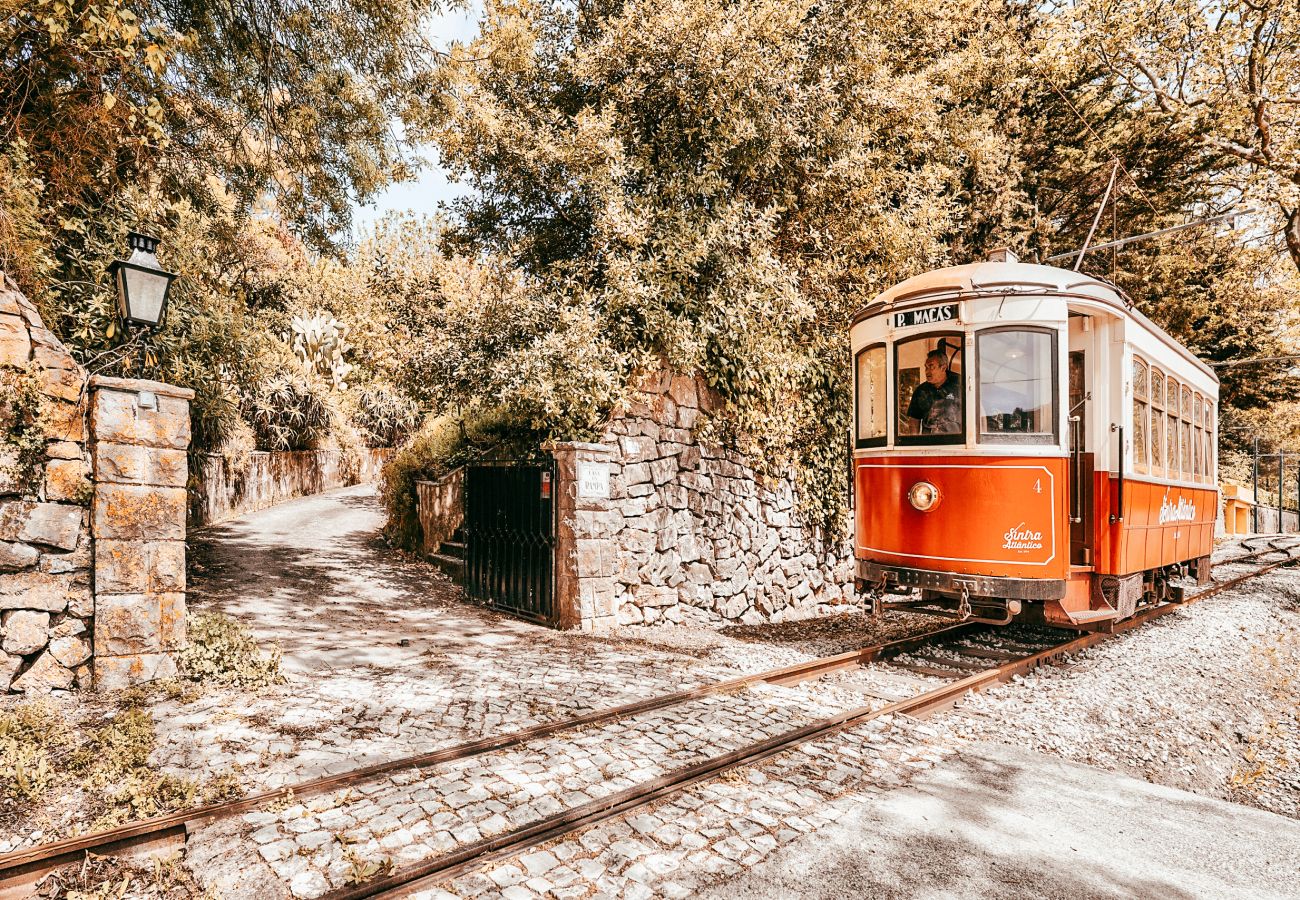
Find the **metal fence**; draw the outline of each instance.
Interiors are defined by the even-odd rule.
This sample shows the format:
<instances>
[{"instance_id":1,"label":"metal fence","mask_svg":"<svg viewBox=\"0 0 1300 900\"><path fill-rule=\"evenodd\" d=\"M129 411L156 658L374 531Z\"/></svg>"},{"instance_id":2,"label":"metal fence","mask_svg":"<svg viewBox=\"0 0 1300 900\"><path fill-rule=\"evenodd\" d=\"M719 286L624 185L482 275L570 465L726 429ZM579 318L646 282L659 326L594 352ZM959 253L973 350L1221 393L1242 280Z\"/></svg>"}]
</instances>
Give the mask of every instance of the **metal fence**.
<instances>
[{"instance_id":1,"label":"metal fence","mask_svg":"<svg viewBox=\"0 0 1300 900\"><path fill-rule=\"evenodd\" d=\"M555 507L552 492L555 479L554 462L506 460L484 461L465 467L465 516L463 526L466 548L465 591L468 596L530 620L554 624L556 616L554 597Z\"/></svg>"}]
</instances>

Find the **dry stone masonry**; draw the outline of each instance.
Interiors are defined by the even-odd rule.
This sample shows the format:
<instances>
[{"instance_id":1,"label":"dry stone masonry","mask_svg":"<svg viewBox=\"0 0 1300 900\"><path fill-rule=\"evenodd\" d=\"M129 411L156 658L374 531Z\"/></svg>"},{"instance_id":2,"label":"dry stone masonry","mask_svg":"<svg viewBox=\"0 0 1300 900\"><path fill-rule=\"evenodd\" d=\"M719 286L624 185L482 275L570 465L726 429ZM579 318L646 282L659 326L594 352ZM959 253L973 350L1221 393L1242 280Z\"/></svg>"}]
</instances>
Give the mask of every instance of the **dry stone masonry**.
<instances>
[{"instance_id":1,"label":"dry stone masonry","mask_svg":"<svg viewBox=\"0 0 1300 900\"><path fill-rule=\"evenodd\" d=\"M175 673L172 653L184 645L185 523L190 391L155 382L89 377L43 323L36 308L5 279L0 287L0 375L6 394L0 403L0 692L40 692L94 687L110 689ZM23 437L17 430L29 399L25 385L35 385L43 450L36 466L24 463Z\"/></svg>"},{"instance_id":2,"label":"dry stone masonry","mask_svg":"<svg viewBox=\"0 0 1300 900\"><path fill-rule=\"evenodd\" d=\"M0 691L44 691L90 685L94 605L91 584L90 482L85 415L86 374L43 323L35 307L5 280L0 285L0 382L7 396L0 398ZM36 384L46 440L42 459L33 468L22 465L17 429L26 401L21 382Z\"/></svg>"},{"instance_id":3,"label":"dry stone masonry","mask_svg":"<svg viewBox=\"0 0 1300 900\"><path fill-rule=\"evenodd\" d=\"M599 444L566 444L554 448L559 470L559 522L557 564L557 595L561 624L589 629L619 624L737 621L745 623L802 619L831 613L855 602L850 544L823 542L817 530L801 521L792 477L761 480L741 453L699 440L696 427L721 404L702 379L663 372L642 381L638 400L612 417Z\"/></svg>"},{"instance_id":4,"label":"dry stone masonry","mask_svg":"<svg viewBox=\"0 0 1300 900\"><path fill-rule=\"evenodd\" d=\"M93 524L95 551L94 577L98 626L95 636L95 682L100 689L112 689L177 673L172 654L185 646L185 566L187 451L190 438L189 404L194 392L158 382L96 377L91 380L93 393L92 422L95 489Z\"/></svg>"}]
</instances>

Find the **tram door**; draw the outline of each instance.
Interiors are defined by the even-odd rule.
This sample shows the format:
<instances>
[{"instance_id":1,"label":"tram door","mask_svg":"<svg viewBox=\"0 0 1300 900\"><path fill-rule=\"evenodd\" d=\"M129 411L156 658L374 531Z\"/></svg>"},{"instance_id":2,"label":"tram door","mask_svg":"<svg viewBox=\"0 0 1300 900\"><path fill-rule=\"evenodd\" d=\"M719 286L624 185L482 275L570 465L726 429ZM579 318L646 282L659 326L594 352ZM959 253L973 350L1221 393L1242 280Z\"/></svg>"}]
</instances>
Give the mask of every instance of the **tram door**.
<instances>
[{"instance_id":1,"label":"tram door","mask_svg":"<svg viewBox=\"0 0 1300 900\"><path fill-rule=\"evenodd\" d=\"M1070 318L1068 370L1068 419L1069 475L1070 561L1072 566L1091 566L1092 560L1094 457L1088 442L1089 405L1092 399L1088 390L1090 354L1093 335L1092 320L1076 315Z\"/></svg>"}]
</instances>

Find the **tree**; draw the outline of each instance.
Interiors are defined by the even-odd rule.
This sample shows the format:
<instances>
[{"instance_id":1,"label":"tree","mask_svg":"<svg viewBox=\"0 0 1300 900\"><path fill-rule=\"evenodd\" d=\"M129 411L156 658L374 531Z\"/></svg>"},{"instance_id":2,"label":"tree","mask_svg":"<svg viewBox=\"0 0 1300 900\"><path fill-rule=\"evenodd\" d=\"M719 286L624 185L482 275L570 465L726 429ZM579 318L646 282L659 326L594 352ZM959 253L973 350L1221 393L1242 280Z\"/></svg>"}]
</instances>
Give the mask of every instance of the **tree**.
<instances>
[{"instance_id":1,"label":"tree","mask_svg":"<svg viewBox=\"0 0 1300 900\"><path fill-rule=\"evenodd\" d=\"M1139 0L1073 0L1051 21L1058 43L1071 53L1084 52L1118 78L1142 102L1159 111L1171 133L1195 133L1206 149L1219 157L1221 167L1216 180L1216 200L1224 205L1252 201L1261 203L1268 218L1280 222L1280 232L1294 264L1300 270L1300 6L1290 0Z\"/></svg>"},{"instance_id":2,"label":"tree","mask_svg":"<svg viewBox=\"0 0 1300 900\"><path fill-rule=\"evenodd\" d=\"M198 201L211 195L207 179L215 177L245 211L266 194L274 199L279 215L299 229L314 246L325 246L349 220L350 203L365 199L407 170L407 148L421 136L416 126L436 54L421 35L422 22L432 12L460 0L397 0L378 4L359 0L222 0L7 0L0 26L0 114L6 141L22 141L48 191L46 201L59 217L91 208L126 184L157 180L164 198ZM399 137L393 121L410 122L412 127Z\"/></svg>"},{"instance_id":3,"label":"tree","mask_svg":"<svg viewBox=\"0 0 1300 900\"><path fill-rule=\"evenodd\" d=\"M420 140L436 57L421 33L429 12L461 4L461 0L398 0L377 4L360 0L5 0L0 10L0 263L40 307L48 324L82 361L105 373L155 377L195 388L195 446L206 450L218 445L238 422L237 385L255 385L283 356L276 340L292 312L311 313L312 275L330 275L326 257L337 254L352 205L408 173L409 148ZM180 273L165 326L155 334L121 335L106 266L124 251L129 228L162 235L161 262ZM365 375L382 379L379 361Z\"/></svg>"},{"instance_id":4,"label":"tree","mask_svg":"<svg viewBox=\"0 0 1300 900\"><path fill-rule=\"evenodd\" d=\"M442 160L479 192L459 202L445 238L450 251L507 258L526 274L525 290L608 341L612 363L627 371L660 364L703 373L728 402L721 428L736 439L753 439L754 458L777 465L795 462L815 518L832 524L842 512L844 449L848 412L846 325L850 313L888 284L945 261L945 234L958 220L959 182L968 160L994 132L970 104L995 64L980 37L981 5L963 3L749 0L635 0L625 2L499 3L475 43L455 54L442 72L450 100L435 132ZM526 331L514 338L525 347L537 337Z\"/></svg>"},{"instance_id":5,"label":"tree","mask_svg":"<svg viewBox=\"0 0 1300 900\"><path fill-rule=\"evenodd\" d=\"M950 242L961 259L981 258L992 245L1009 244L1033 260L1081 247L1103 200L1112 171L1117 174L1095 243L1181 224L1225 202L1223 173L1236 165L1235 158L1207 139L1205 122L1174 119L1083 45L1060 45L1057 21L1027 16L997 30L1017 37L1007 64L1019 67L1019 78L1007 79L992 106L1000 111L998 142L1007 161L1001 181L972 166L963 220ZM1086 255L1082 270L1113 281L1131 297L1137 307L1205 360L1219 362L1281 355L1297 350L1300 278L1273 241L1259 239L1252 229L1203 228ZM1272 416L1280 423L1294 413L1281 402L1300 392L1300 379L1265 367L1223 367L1221 397L1227 417L1263 423ZM1236 431L1227 431L1229 444L1238 438Z\"/></svg>"}]
</instances>

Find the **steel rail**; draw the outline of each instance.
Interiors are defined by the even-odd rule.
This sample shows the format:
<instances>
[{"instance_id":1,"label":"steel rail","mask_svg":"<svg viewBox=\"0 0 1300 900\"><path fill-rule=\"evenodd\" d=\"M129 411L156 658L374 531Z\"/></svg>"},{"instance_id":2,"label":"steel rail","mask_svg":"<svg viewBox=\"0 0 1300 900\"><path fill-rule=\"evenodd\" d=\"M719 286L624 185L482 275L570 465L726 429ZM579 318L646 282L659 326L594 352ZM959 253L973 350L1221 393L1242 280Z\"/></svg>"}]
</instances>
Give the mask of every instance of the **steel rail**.
<instances>
[{"instance_id":1,"label":"steel rail","mask_svg":"<svg viewBox=\"0 0 1300 900\"><path fill-rule=\"evenodd\" d=\"M1220 566L1235 564L1244 562L1275 553L1288 553L1290 550L1300 548L1300 542L1294 543L1284 547L1277 546L1278 541L1291 537L1300 539L1300 535L1281 535L1275 536L1263 535L1241 540L1241 545L1251 552L1238 556L1222 560L1213 565ZM1264 549L1258 550L1248 544L1248 541L1257 541L1266 539L1270 546Z\"/></svg>"},{"instance_id":2,"label":"steel rail","mask_svg":"<svg viewBox=\"0 0 1300 900\"><path fill-rule=\"evenodd\" d=\"M739 766L755 764L799 745L887 715L898 714L917 716L951 705L968 692L983 689L1104 639L1110 635L1092 633L1052 648L961 678L922 694L879 707L863 706L827 717L775 737L662 775L649 781L502 834L472 843L452 853L403 868L389 876L326 893L321 900L361 900L365 898L394 898L459 877L497 861L512 858L530 848L630 812Z\"/></svg>"},{"instance_id":3,"label":"steel rail","mask_svg":"<svg viewBox=\"0 0 1300 900\"><path fill-rule=\"evenodd\" d=\"M712 695L730 693L762 682L785 686L869 662L884 655L902 653L941 637L957 637L989 627L979 623L957 623L918 635L870 645L855 650L612 707L527 728L264 791L234 800L193 807L129 823L115 828L23 849L0 856L0 897L4 897L14 882L32 883L32 876L84 858L86 854L115 855L144 845L171 842L204 822L235 815L288 797L301 798L362 783L396 771L425 768L507 748L569 730L667 708Z\"/></svg>"},{"instance_id":4,"label":"steel rail","mask_svg":"<svg viewBox=\"0 0 1300 900\"><path fill-rule=\"evenodd\" d=\"M865 706L842 712L755 744L670 772L644 783L490 838L480 840L447 854L407 866L390 875L329 892L321 900L362 900L366 898L395 898L445 882L595 824L627 814L736 767L755 764L807 742L887 715L902 714L918 717L950 707L968 693L1009 681L1012 677L1053 662L1140 627L1190 603L1206 599L1273 570L1300 561L1296 555L1210 587L1181 602L1170 602L1143 610L1106 632L1091 632L1058 645L956 680L933 690L879 707Z\"/></svg>"},{"instance_id":5,"label":"steel rail","mask_svg":"<svg viewBox=\"0 0 1300 900\"><path fill-rule=\"evenodd\" d=\"M507 748L572 729L675 706L695 699L736 691L762 682L786 686L923 646L938 638L962 636L987 629L986 625L966 621L915 636L871 645L852 651L706 685L420 754L260 792L235 800L195 807L127 824L114 829L65 839L0 856L0 895L5 895L19 882L31 884L45 872L85 858L86 854L115 855L146 845L184 838L190 830L206 821L228 817L290 796L305 797L367 781L401 769L421 769ZM1009 672L1004 678L1092 645L1110 637L1111 633L1094 632L1060 645L958 680L914 699L893 702L876 713L882 716L895 706L914 715L954 701L967 691L998 682L998 673ZM1112 633L1122 633L1198 599L1203 599L1300 559L1291 557L1203 590L1181 602L1149 608L1116 625ZM860 720L870 707L861 707L791 733L800 733L821 724L826 734ZM481 844L491 844L517 832L487 840L450 855L458 857ZM711 770L712 774L757 760L733 762ZM495 849L481 850L494 855L468 867L472 869L497 857ZM333 900L354 895L337 891L326 896ZM610 803L619 794L587 806ZM372 887L382 882L371 881L357 889ZM690 783L712 776L706 772ZM456 876L439 874L438 881ZM682 772L717 762L712 760ZM621 814L613 811L600 818Z\"/></svg>"}]
</instances>

